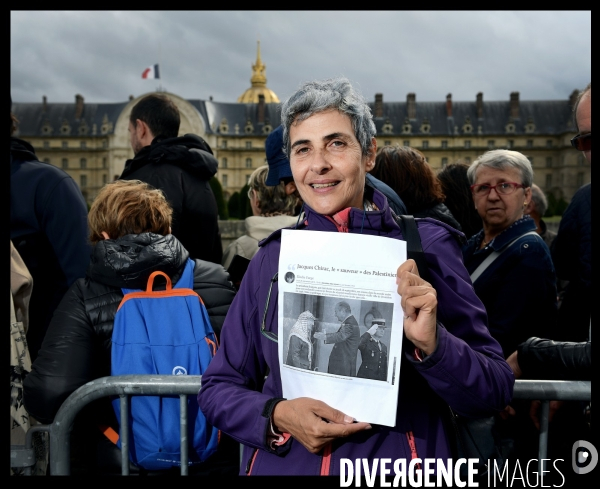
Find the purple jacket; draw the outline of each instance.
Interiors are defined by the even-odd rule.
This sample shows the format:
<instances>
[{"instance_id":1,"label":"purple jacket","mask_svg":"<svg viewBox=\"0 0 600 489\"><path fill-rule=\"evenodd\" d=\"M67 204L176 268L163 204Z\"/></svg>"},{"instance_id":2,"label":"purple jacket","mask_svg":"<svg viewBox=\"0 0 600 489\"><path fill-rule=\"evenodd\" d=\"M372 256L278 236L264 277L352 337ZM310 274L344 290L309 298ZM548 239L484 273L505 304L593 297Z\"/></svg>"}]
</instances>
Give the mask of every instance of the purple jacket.
<instances>
[{"instance_id":1,"label":"purple jacket","mask_svg":"<svg viewBox=\"0 0 600 489\"><path fill-rule=\"evenodd\" d=\"M271 279L277 273L280 249L280 233L276 232L265 240L250 264L239 290L228 312L221 334L221 347L203 377L197 401L210 422L245 445L241 475L251 470L251 475L319 475L323 464L329 463L329 475L339 475L341 458L372 458L412 459L407 434L413 432L418 458L447 458L452 455L442 421L449 404L457 414L474 417L492 415L505 407L511 400L515 377L503 358L501 348L488 332L486 311L474 291L462 261L462 255L456 236L457 231L442 223L426 218L417 221L427 262L438 297L438 343L435 351L421 362L414 358L414 346L404 337L396 427L373 425L373 429L335 440L327 460L320 454L312 454L293 438L282 446L272 450L266 442L273 400L282 397L277 344L261 334L260 330ZM349 232L403 239L382 193L374 191L373 199L381 211L367 212L363 219L363 211L352 207L349 218ZM306 216L305 229L336 232L335 224L305 205ZM266 318L266 330L277 332L278 286L274 282Z\"/></svg>"}]
</instances>

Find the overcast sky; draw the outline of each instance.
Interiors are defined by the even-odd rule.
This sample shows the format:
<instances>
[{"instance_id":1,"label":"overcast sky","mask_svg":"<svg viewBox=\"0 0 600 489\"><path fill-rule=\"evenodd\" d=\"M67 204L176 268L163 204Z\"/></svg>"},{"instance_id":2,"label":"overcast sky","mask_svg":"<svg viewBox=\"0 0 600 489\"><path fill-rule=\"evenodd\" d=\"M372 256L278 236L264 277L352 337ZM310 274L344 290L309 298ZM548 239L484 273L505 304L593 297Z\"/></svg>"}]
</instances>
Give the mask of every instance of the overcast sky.
<instances>
[{"instance_id":1,"label":"overcast sky","mask_svg":"<svg viewBox=\"0 0 600 489\"><path fill-rule=\"evenodd\" d=\"M511 91L518 91L522 100L567 99L573 90L582 88L591 80L591 11L379 11L375 12L179 11L47 11L11 11L11 94L14 102L41 102L43 94L51 102L73 102L78 93L91 103L128 101L129 95L138 96L161 88L187 99L207 99L212 95L215 101L234 102L250 86L251 66L256 58L257 39L260 39L262 60L266 65L267 85L283 101L304 81L346 75L370 102L376 93L383 93L384 101L405 101L407 93L414 92L418 101L443 101L449 92L455 101L474 101L478 92L483 92L485 100L508 100ZM144 68L156 63L160 64L161 80L141 79Z\"/></svg>"}]
</instances>

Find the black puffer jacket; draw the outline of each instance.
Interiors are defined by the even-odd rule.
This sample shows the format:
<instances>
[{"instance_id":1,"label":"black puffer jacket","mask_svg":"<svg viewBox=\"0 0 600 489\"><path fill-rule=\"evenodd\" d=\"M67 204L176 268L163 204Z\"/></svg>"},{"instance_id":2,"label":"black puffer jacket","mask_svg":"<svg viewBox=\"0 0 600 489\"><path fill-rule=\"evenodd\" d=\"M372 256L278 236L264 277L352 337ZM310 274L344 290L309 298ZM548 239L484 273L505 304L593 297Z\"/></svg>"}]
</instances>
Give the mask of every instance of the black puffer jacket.
<instances>
[{"instance_id":1,"label":"black puffer jacket","mask_svg":"<svg viewBox=\"0 0 600 489\"><path fill-rule=\"evenodd\" d=\"M205 260L220 264L222 257L222 246L218 223L218 210L216 201L208 180L217 172L218 163L207 143L201 138L193 134L187 134L181 137L163 139L155 138L150 145L143 148L132 159L127 161L120 179L129 180L140 180L162 190L173 209L172 232L188 251L192 258Z\"/></svg>"},{"instance_id":2,"label":"black puffer jacket","mask_svg":"<svg viewBox=\"0 0 600 489\"><path fill-rule=\"evenodd\" d=\"M564 325L556 339L568 341L585 341L589 338L591 309L594 302L592 294L592 278L591 257L592 251L591 184L586 184L576 192L562 217L557 235L551 245L551 254L558 279L569 281L564 293L558 316L558 325Z\"/></svg>"},{"instance_id":3,"label":"black puffer jacket","mask_svg":"<svg viewBox=\"0 0 600 489\"><path fill-rule=\"evenodd\" d=\"M77 280L67 292L55 313L38 356L24 384L24 402L29 413L41 422L51 422L62 403L77 388L94 379L110 375L110 359L112 328L117 309L123 297L121 287L145 289L149 275L153 272L159 270L169 275L175 284L179 278L189 254L173 235L162 236L150 233L144 233L139 235L128 235L118 239L101 241L95 245L86 278ZM213 327L219 336L226 313L236 293L223 266L196 259L194 273L194 289L202 298L208 311Z\"/></svg>"}]
</instances>

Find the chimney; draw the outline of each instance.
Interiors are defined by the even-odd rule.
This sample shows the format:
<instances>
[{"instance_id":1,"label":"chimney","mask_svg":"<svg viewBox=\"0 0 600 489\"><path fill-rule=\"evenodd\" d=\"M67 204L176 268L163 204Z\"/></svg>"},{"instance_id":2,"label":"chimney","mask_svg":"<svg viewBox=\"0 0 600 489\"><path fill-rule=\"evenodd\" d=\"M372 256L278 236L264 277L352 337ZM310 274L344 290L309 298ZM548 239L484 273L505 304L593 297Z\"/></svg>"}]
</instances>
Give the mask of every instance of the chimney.
<instances>
[{"instance_id":1,"label":"chimney","mask_svg":"<svg viewBox=\"0 0 600 489\"><path fill-rule=\"evenodd\" d=\"M46 112L47 108L47 98L44 94L42 98L43 100L43 106L42 108L43 112Z\"/></svg>"},{"instance_id":2,"label":"chimney","mask_svg":"<svg viewBox=\"0 0 600 489\"><path fill-rule=\"evenodd\" d=\"M416 94L414 93L408 93L407 96L407 108L408 118L411 120L416 120Z\"/></svg>"},{"instance_id":3,"label":"chimney","mask_svg":"<svg viewBox=\"0 0 600 489\"><path fill-rule=\"evenodd\" d=\"M129 95L129 101L130 101L134 100L134 96L133 95Z\"/></svg>"},{"instance_id":4,"label":"chimney","mask_svg":"<svg viewBox=\"0 0 600 489\"><path fill-rule=\"evenodd\" d=\"M446 97L446 105L447 117L449 118L453 116L452 113L452 95L450 92Z\"/></svg>"},{"instance_id":5,"label":"chimney","mask_svg":"<svg viewBox=\"0 0 600 489\"><path fill-rule=\"evenodd\" d=\"M374 117L378 118L379 117L383 117L383 94L381 93L376 93L375 96Z\"/></svg>"},{"instance_id":6,"label":"chimney","mask_svg":"<svg viewBox=\"0 0 600 489\"><path fill-rule=\"evenodd\" d=\"M510 117L513 119L520 119L519 110L519 92L511 92L510 97Z\"/></svg>"},{"instance_id":7,"label":"chimney","mask_svg":"<svg viewBox=\"0 0 600 489\"><path fill-rule=\"evenodd\" d=\"M569 104L572 108L574 107L576 102L579 95L579 90L575 89L571 94L569 98Z\"/></svg>"},{"instance_id":8,"label":"chimney","mask_svg":"<svg viewBox=\"0 0 600 489\"><path fill-rule=\"evenodd\" d=\"M476 103L477 117L480 119L484 118L483 117L483 93L479 92L476 97Z\"/></svg>"},{"instance_id":9,"label":"chimney","mask_svg":"<svg viewBox=\"0 0 600 489\"><path fill-rule=\"evenodd\" d=\"M263 94L259 94L258 99L258 123L264 123L265 119L265 98Z\"/></svg>"},{"instance_id":10,"label":"chimney","mask_svg":"<svg viewBox=\"0 0 600 489\"><path fill-rule=\"evenodd\" d=\"M84 105L84 98L79 94L78 93L75 97L75 118L76 120L81 119L83 113Z\"/></svg>"}]
</instances>

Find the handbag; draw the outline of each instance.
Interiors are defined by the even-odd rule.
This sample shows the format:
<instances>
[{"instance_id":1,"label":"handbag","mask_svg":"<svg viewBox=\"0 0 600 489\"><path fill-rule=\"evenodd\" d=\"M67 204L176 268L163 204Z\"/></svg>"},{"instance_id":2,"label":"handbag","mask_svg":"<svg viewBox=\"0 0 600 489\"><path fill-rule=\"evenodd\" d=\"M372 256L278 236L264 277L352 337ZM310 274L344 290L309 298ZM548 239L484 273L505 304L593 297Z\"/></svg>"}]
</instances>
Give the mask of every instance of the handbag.
<instances>
[{"instance_id":1,"label":"handbag","mask_svg":"<svg viewBox=\"0 0 600 489\"><path fill-rule=\"evenodd\" d=\"M496 416L480 418L467 418L456 414L448 404L447 409L443 410L443 418L449 438L453 459L464 458L478 459L478 463L474 464L474 468L478 471L478 477L486 477L490 467L495 462L496 466L503 468L506 460L496 429ZM401 229L403 236L407 243L407 258L413 259L417 265L420 276L425 280L431 283L431 276L425 258L418 229L414 217L410 215L399 215L396 220ZM465 477L467 473L467 464L461 464L461 477Z\"/></svg>"}]
</instances>

